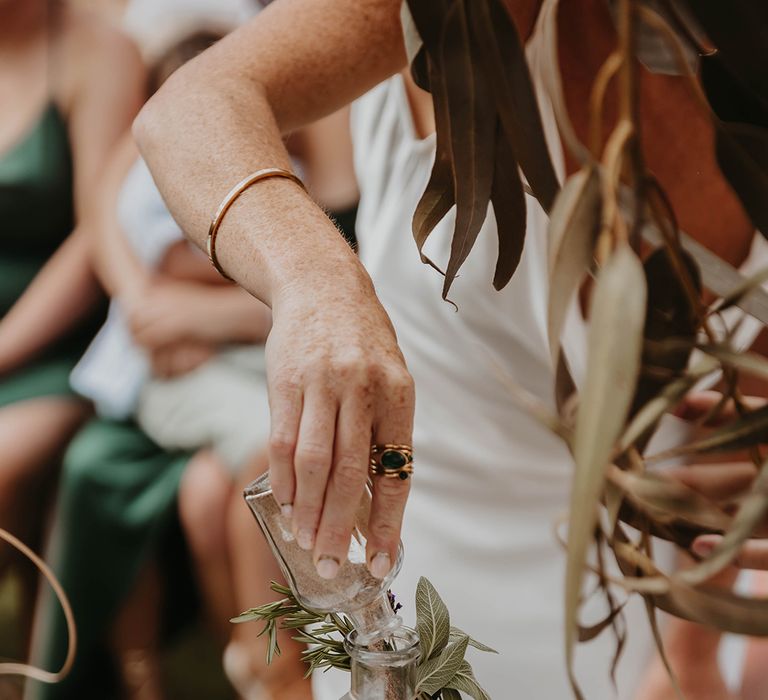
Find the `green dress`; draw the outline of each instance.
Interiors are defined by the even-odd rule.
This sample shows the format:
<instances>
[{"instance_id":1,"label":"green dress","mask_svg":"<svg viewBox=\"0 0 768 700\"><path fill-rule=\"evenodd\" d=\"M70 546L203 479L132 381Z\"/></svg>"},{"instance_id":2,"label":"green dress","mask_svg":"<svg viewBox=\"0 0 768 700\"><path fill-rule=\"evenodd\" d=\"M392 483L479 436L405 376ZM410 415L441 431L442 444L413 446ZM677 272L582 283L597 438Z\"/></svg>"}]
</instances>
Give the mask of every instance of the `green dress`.
<instances>
[{"instance_id":1,"label":"green dress","mask_svg":"<svg viewBox=\"0 0 768 700\"><path fill-rule=\"evenodd\" d=\"M190 614L190 569L185 565L183 544L175 515L179 479L189 457L183 453L168 454L152 442L131 422L117 423L94 418L73 440L63 460L48 559L72 603L78 630L78 652L72 675L59 685L49 686L29 681L26 697L73 699L114 697L117 693L109 659L107 639L116 613L148 556L158 556L167 566L174 610ZM72 158L66 125L57 108L51 103L28 133L0 158L0 315L5 315L74 227ZM69 375L94 333L98 317L74 330L33 362L7 376L0 376L0 408L22 400L57 395L74 395L69 384ZM35 632L34 663L52 671L60 667L68 646L65 622L58 607L46 589Z\"/></svg>"},{"instance_id":2,"label":"green dress","mask_svg":"<svg viewBox=\"0 0 768 700\"><path fill-rule=\"evenodd\" d=\"M0 316L5 315L18 299L46 262L72 231L74 223L72 159L66 125L55 105L51 104L24 137L0 157L0 282ZM0 376L0 407L22 400L54 395L70 395L69 374L92 334L93 327L92 323L82 325L48 349L41 357L8 375Z\"/></svg>"}]
</instances>

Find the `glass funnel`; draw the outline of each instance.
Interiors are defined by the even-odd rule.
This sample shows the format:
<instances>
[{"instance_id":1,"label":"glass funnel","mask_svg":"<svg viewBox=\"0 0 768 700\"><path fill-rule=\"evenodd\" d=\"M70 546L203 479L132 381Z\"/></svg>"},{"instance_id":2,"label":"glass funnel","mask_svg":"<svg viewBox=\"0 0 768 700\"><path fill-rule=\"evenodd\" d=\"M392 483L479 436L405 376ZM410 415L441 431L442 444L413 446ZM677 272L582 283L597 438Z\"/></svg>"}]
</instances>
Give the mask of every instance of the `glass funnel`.
<instances>
[{"instance_id":1,"label":"glass funnel","mask_svg":"<svg viewBox=\"0 0 768 700\"><path fill-rule=\"evenodd\" d=\"M305 607L320 613L341 612L350 617L357 631L356 643L366 645L377 639L387 637L401 626L401 620L393 611L386 594L402 563L402 544L393 567L384 579L377 579L368 572L366 560L366 535L372 497L367 489L361 502L346 561L341 564L336 578L328 580L319 576L315 568L312 552L304 550L299 546L291 530L291 525L282 514L271 490L268 473L251 483L245 490L244 497L262 529L279 563L287 582L297 599Z\"/></svg>"}]
</instances>

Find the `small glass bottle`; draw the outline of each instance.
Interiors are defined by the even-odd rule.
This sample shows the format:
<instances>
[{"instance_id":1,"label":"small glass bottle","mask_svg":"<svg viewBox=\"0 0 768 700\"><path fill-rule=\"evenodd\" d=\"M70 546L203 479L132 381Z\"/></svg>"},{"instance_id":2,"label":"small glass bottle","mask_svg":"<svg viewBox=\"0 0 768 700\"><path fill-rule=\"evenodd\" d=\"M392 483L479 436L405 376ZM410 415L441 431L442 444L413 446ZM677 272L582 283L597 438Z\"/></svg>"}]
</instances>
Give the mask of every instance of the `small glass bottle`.
<instances>
[{"instance_id":1,"label":"small glass bottle","mask_svg":"<svg viewBox=\"0 0 768 700\"><path fill-rule=\"evenodd\" d=\"M245 499L260 525L279 563L287 582L297 599L304 607L320 613L341 612L349 616L357 632L355 642L361 645L369 645L378 639L388 638L392 632L401 627L402 621L394 612L387 596L387 592L402 563L402 545L392 569L384 579L374 578L368 570L365 551L367 527L370 511L371 498L368 489L361 502L346 561L341 563L337 576L332 580L323 579L317 574L311 552L303 550L298 544L272 493L267 473L250 484L244 491Z\"/></svg>"},{"instance_id":2,"label":"small glass bottle","mask_svg":"<svg viewBox=\"0 0 768 700\"><path fill-rule=\"evenodd\" d=\"M355 630L345 639L345 647L351 658L351 690L340 700L415 700L416 672L419 655L419 639L415 632L404 626L389 636L385 644L378 644L373 648L361 644Z\"/></svg>"}]
</instances>

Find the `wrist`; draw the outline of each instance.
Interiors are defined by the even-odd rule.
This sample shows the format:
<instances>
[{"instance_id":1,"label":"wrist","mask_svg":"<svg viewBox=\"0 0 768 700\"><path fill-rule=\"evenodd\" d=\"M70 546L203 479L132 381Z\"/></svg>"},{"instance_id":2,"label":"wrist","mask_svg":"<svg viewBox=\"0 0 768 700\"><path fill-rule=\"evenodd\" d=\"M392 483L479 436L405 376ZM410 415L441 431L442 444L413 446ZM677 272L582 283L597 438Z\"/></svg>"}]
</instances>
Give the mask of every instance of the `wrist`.
<instances>
[{"instance_id":1,"label":"wrist","mask_svg":"<svg viewBox=\"0 0 768 700\"><path fill-rule=\"evenodd\" d=\"M320 293L327 287L341 286L347 289L371 282L358 259L332 222L301 188L284 178L270 178L245 191L232 206L222 223L217 239L217 257L224 271L251 294L271 307L295 298L297 294Z\"/></svg>"}]
</instances>

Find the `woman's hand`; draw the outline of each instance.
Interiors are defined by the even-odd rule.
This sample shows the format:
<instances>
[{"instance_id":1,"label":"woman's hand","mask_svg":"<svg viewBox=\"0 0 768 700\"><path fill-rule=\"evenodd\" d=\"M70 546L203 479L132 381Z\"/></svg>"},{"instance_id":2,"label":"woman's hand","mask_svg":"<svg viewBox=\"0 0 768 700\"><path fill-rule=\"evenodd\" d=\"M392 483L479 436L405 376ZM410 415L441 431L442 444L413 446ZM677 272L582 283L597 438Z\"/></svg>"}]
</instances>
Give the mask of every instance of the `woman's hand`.
<instances>
[{"instance_id":1,"label":"woman's hand","mask_svg":"<svg viewBox=\"0 0 768 700\"><path fill-rule=\"evenodd\" d=\"M271 487L286 516L292 514L293 529L301 548L312 550L319 575L332 579L347 555L351 532L367 480L371 443L411 444L414 407L414 387L389 320L366 276L348 290L340 280L331 278L310 293L304 288L290 288L273 302L274 326L267 342L270 405L272 418L269 450ZM409 481L374 477L367 557L371 574L382 579L390 570L396 557L405 503L409 492Z\"/></svg>"},{"instance_id":2,"label":"woman's hand","mask_svg":"<svg viewBox=\"0 0 768 700\"><path fill-rule=\"evenodd\" d=\"M706 496L716 499L726 498L748 489L757 474L757 470L752 462L739 461L723 464L697 464L676 469L673 474L687 485ZM688 420L696 420L705 416L717 405L721 398L721 393L712 391L705 391L689 396L675 413ZM768 570L768 540L750 540L744 544L734 562L736 566L743 568ZM722 538L718 535L704 535L697 538L692 545L692 550L700 556L708 556ZM731 402L718 416L717 424L725 423L735 417L735 409ZM764 398L748 397L744 400L751 408L757 408L765 403ZM714 427L713 423L709 421L708 426Z\"/></svg>"}]
</instances>

